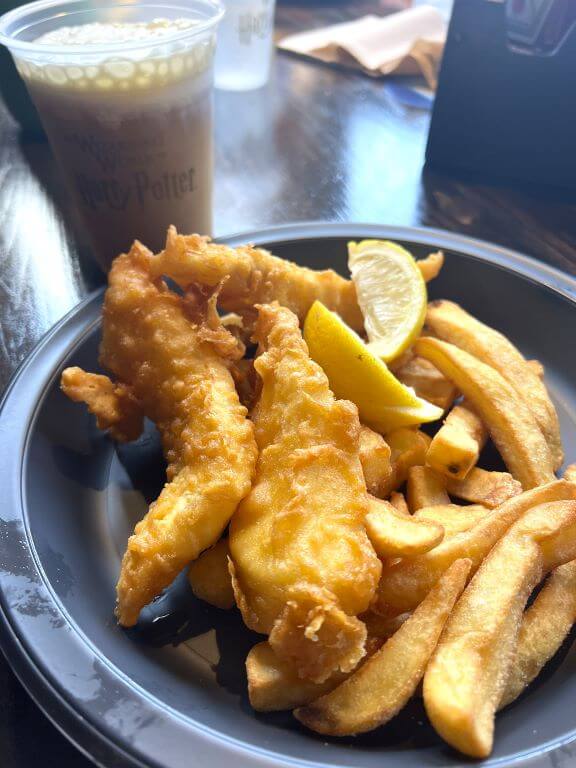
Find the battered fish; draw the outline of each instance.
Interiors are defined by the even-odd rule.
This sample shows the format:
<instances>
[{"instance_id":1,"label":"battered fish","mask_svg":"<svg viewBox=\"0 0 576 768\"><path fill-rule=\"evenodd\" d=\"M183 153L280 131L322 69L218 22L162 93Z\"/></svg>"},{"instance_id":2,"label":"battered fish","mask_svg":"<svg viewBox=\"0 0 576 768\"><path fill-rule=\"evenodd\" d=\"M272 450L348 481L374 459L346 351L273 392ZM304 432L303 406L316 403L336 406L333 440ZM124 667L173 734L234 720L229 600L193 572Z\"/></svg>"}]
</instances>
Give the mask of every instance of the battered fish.
<instances>
[{"instance_id":1,"label":"battered fish","mask_svg":"<svg viewBox=\"0 0 576 768\"><path fill-rule=\"evenodd\" d=\"M255 333L261 352L254 365L262 381L262 393L252 413L259 453L254 488L237 509L231 523L229 540L236 600L246 624L253 630L269 635L270 643L279 657L294 664L300 676L320 683L336 671L351 671L365 654L366 626L356 617L369 608L380 576L381 566L365 532L364 519L369 504L359 456L360 426L356 407L350 402L335 399L323 370L310 359L294 313L276 303L260 307Z\"/></svg>"},{"instance_id":2,"label":"battered fish","mask_svg":"<svg viewBox=\"0 0 576 768\"><path fill-rule=\"evenodd\" d=\"M302 323L312 304L317 300L340 315L345 322L360 334L364 331L363 315L358 305L354 283L331 270L313 270L275 256L263 249L246 245L235 248L211 242L209 238L197 235L179 235L174 227L169 227L165 249L154 257L152 267L154 277L167 276L184 289L192 283L214 286L223 283L219 298L219 305L227 311L240 314L250 330L256 319L255 305L277 301L294 312ZM444 262L443 254L439 251L416 263L427 283L437 276Z\"/></svg>"},{"instance_id":3,"label":"battered fish","mask_svg":"<svg viewBox=\"0 0 576 768\"><path fill-rule=\"evenodd\" d=\"M100 352L101 363L122 385L127 386L147 417L155 422L159 430L167 463L167 483L144 519L137 524L124 556L117 588L117 615L121 625L130 626L136 622L141 609L172 582L181 569L218 540L240 501L249 492L257 454L252 425L240 403L225 357L241 353L234 338L217 321L215 298L193 290L186 300L172 293L162 281L153 281L150 276L151 253L137 242L128 254L121 255L113 262L103 312L103 339ZM69 392L70 371L63 373L63 388ZM99 410L93 398L92 409Z\"/></svg>"},{"instance_id":4,"label":"battered fish","mask_svg":"<svg viewBox=\"0 0 576 768\"><path fill-rule=\"evenodd\" d=\"M80 367L72 367L67 369L62 373L61 382L62 391L74 402L83 402L88 406L88 410L96 416L98 428L109 433L116 440L123 443L133 441L139 437L143 428L143 411L131 388L123 384L115 384L108 376L85 372Z\"/></svg>"},{"instance_id":5,"label":"battered fish","mask_svg":"<svg viewBox=\"0 0 576 768\"><path fill-rule=\"evenodd\" d=\"M316 271L274 256L265 250L248 246L235 248L210 242L209 238L196 235L180 236L172 226L168 232L165 250L154 257L152 268L155 276L167 275L184 289L192 283L214 286L223 283L219 296L219 304L223 309L241 314L250 326L256 318L255 304L276 301L294 312L302 323L311 304L317 299L336 312L356 331L363 331L363 317L357 303L354 284L331 270Z\"/></svg>"}]
</instances>

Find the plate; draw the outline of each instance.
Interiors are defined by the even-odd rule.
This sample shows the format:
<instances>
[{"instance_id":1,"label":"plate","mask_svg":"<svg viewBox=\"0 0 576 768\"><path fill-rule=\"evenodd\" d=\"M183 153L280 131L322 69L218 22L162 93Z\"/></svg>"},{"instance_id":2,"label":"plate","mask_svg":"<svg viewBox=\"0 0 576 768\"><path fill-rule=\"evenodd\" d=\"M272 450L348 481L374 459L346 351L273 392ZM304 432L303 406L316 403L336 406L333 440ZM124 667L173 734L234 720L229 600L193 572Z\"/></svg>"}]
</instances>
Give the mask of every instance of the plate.
<instances>
[{"instance_id":1,"label":"plate","mask_svg":"<svg viewBox=\"0 0 576 768\"><path fill-rule=\"evenodd\" d=\"M163 462L158 440L152 427L133 445L117 447L98 431L85 409L68 401L58 390L59 373L67 364L96 369L101 292L83 302L45 337L18 372L5 395L0 416L0 432L2 508L0 514L0 635L3 649L24 685L54 723L83 751L103 766L154 766L158 768L265 768L294 766L377 768L469 765L434 734L417 699L388 726L363 737L327 741L302 729L289 714L257 715L247 702L244 658L257 637L245 629L237 613L215 610L193 599L182 576L166 594L145 611L137 629L121 630L113 620L114 590L123 548L134 524L163 483ZM431 284L431 296L457 300L481 319L505 332L528 357L542 360L559 414L568 458L576 459L576 362L573 335L576 324L576 281L546 265L491 245L442 232L368 225L314 224L250 233L227 240L233 244L249 241L270 247L279 255L312 267L346 270L346 240L362 237L396 239L419 256L442 246L448 259L440 277ZM576 656L566 646L531 689L499 717L494 754L484 765L548 766L572 763L576 750L566 745L576 737Z\"/></svg>"}]
</instances>

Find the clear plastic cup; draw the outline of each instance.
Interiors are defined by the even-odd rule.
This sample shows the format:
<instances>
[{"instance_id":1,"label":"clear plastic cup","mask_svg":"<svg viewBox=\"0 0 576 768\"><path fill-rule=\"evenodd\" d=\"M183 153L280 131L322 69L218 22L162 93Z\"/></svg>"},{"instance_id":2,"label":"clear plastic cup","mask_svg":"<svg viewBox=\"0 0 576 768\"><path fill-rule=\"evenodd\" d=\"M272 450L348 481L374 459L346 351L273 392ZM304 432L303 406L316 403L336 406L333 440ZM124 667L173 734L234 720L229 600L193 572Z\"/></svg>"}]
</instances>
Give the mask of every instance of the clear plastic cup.
<instances>
[{"instance_id":1,"label":"clear plastic cup","mask_svg":"<svg viewBox=\"0 0 576 768\"><path fill-rule=\"evenodd\" d=\"M118 253L128 248L136 237L155 251L163 246L167 227L172 223L183 232L212 233L213 139L213 62L217 24L224 12L219 0L120 0L100 0L96 6L91 0L40 0L18 8L0 17L0 40L9 50L36 106L99 262L106 268ZM93 24L127 24L116 41L96 42L95 27L71 32L84 37L47 43L36 41L49 32L62 36L61 28ZM136 24L146 27L138 33Z\"/></svg>"},{"instance_id":2,"label":"clear plastic cup","mask_svg":"<svg viewBox=\"0 0 576 768\"><path fill-rule=\"evenodd\" d=\"M227 12L219 29L216 56L216 87L225 90L252 90L264 86L269 79L273 47L273 37L275 0L223 0Z\"/></svg>"}]
</instances>

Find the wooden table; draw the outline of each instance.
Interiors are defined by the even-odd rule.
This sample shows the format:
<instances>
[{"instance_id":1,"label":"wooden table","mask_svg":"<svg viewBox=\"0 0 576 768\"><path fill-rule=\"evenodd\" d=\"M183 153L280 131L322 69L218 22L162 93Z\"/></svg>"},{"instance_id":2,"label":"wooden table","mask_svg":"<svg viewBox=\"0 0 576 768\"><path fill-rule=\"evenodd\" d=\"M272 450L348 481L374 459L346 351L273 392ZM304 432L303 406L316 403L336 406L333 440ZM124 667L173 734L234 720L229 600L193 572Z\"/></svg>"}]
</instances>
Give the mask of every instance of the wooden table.
<instances>
[{"instance_id":1,"label":"wooden table","mask_svg":"<svg viewBox=\"0 0 576 768\"><path fill-rule=\"evenodd\" d=\"M311 220L357 221L440 227L497 242L532 255L576 274L576 206L564 193L456 179L422 170L430 114L404 105L388 83L279 54L267 89L245 94L218 93L216 97L217 133L215 223L217 236L287 222ZM0 106L0 390L39 337L103 278L87 259L80 258L67 223L70 207L46 143L24 143L6 111ZM4 662L0 660L0 751L2 768L55 768L88 766L88 762L56 732L24 692ZM277 34L352 18L368 11L382 12L402 5L404 0L357 0L335 3L294 0L279 5L277 16Z\"/></svg>"}]
</instances>

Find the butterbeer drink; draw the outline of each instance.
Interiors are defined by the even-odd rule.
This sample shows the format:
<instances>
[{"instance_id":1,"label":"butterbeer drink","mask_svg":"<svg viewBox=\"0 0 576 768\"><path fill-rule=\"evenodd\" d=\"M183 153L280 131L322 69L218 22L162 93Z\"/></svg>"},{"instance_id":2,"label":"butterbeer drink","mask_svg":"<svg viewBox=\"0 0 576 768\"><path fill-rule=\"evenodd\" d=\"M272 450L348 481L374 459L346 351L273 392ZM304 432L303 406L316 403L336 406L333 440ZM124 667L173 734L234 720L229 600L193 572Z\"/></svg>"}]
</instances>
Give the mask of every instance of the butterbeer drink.
<instances>
[{"instance_id":1,"label":"butterbeer drink","mask_svg":"<svg viewBox=\"0 0 576 768\"><path fill-rule=\"evenodd\" d=\"M122 6L110 6L109 18L93 21L91 12L73 13L33 38L34 57L13 49L16 64L36 105L52 147L72 193L83 224L101 264L106 267L118 253L127 249L136 236L154 250L162 248L167 227L173 223L180 231L212 233L213 122L212 87L215 27L221 11L215 2L199 3L210 15L190 14L198 3L190 2L179 16L161 17L162 7L136 3L122 13ZM64 7L85 4L71 2Z\"/></svg>"}]
</instances>

